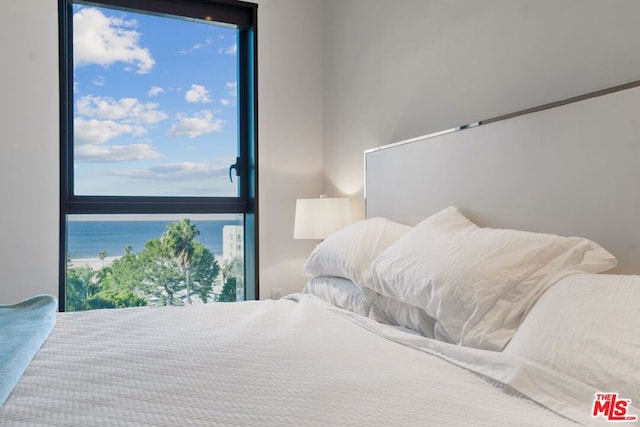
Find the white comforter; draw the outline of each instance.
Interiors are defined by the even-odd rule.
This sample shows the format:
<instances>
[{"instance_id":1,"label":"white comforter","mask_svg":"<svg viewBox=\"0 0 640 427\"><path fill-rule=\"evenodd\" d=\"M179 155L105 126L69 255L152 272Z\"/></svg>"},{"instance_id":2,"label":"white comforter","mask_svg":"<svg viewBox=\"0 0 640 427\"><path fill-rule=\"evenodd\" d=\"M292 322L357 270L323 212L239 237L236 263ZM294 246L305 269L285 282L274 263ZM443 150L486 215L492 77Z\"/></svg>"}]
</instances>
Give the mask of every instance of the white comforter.
<instances>
[{"instance_id":1,"label":"white comforter","mask_svg":"<svg viewBox=\"0 0 640 427\"><path fill-rule=\"evenodd\" d=\"M141 308L58 314L58 324L0 411L0 426L97 426L322 425L396 425L551 426L574 425L566 416L582 423L590 422L591 390L496 353L464 349L411 335L329 306L313 297L297 295L294 299L154 309Z\"/></svg>"}]
</instances>

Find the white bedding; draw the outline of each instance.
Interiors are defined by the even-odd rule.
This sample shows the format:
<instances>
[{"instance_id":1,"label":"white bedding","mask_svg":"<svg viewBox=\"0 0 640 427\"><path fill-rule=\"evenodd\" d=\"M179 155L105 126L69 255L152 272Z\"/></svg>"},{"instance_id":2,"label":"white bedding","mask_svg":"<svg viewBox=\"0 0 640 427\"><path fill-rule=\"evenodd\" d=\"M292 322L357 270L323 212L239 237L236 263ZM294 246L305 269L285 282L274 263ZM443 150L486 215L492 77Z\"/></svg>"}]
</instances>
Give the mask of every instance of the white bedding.
<instances>
[{"instance_id":1,"label":"white bedding","mask_svg":"<svg viewBox=\"0 0 640 427\"><path fill-rule=\"evenodd\" d=\"M305 285L302 292L317 297L333 306L367 317L369 314L371 305L367 300L360 287L348 279L338 277L324 276L318 276L310 279Z\"/></svg>"},{"instance_id":2,"label":"white bedding","mask_svg":"<svg viewBox=\"0 0 640 427\"><path fill-rule=\"evenodd\" d=\"M296 295L294 299L151 309L142 308L59 314L56 327L0 411L0 426L64 426L317 425L396 425L553 426L576 425L558 413L582 423L589 423L594 390L499 353L464 348L419 337L330 306L311 296ZM528 397L503 384L509 383Z\"/></svg>"}]
</instances>

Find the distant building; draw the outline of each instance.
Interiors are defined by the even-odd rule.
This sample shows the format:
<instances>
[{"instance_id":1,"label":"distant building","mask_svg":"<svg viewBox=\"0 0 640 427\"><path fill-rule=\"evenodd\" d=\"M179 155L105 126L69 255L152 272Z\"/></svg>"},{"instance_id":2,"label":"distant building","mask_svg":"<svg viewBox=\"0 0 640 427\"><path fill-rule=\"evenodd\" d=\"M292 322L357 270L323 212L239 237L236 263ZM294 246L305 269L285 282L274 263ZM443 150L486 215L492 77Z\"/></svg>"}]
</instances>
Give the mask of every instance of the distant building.
<instances>
[{"instance_id":1,"label":"distant building","mask_svg":"<svg viewBox=\"0 0 640 427\"><path fill-rule=\"evenodd\" d=\"M223 262L227 263L237 258L243 258L244 248L244 227L240 225L225 225L223 228L223 254L222 258Z\"/></svg>"},{"instance_id":2,"label":"distant building","mask_svg":"<svg viewBox=\"0 0 640 427\"><path fill-rule=\"evenodd\" d=\"M223 236L223 246L222 263L230 268L227 272L227 277L231 277L235 278L236 292L236 301L240 301L244 300L244 269L243 265L244 255L244 227L240 225L225 225L222 230Z\"/></svg>"}]
</instances>

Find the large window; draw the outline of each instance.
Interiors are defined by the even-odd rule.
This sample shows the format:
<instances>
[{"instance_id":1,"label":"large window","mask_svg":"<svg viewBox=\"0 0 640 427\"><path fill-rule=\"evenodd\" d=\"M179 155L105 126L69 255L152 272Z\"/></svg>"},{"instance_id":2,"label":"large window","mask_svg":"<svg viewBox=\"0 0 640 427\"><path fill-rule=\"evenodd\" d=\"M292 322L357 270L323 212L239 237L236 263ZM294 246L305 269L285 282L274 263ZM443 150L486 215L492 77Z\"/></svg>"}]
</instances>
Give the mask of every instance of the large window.
<instances>
[{"instance_id":1,"label":"large window","mask_svg":"<svg viewBox=\"0 0 640 427\"><path fill-rule=\"evenodd\" d=\"M257 298L256 142L256 5L232 0L186 0L174 3L163 0L120 0L86 1L60 0L61 158L61 181L60 310L68 310L145 305L176 305Z\"/></svg>"}]
</instances>

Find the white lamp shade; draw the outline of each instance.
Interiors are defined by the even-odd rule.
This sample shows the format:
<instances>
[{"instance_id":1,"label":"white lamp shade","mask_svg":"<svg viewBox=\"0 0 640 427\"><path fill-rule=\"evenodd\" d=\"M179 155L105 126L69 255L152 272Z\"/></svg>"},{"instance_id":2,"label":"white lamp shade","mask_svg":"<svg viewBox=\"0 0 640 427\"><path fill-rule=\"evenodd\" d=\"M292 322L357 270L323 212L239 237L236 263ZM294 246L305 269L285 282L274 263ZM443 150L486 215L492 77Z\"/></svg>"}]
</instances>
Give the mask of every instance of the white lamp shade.
<instances>
[{"instance_id":1,"label":"white lamp shade","mask_svg":"<svg viewBox=\"0 0 640 427\"><path fill-rule=\"evenodd\" d=\"M294 239L324 239L333 233L352 223L350 201L346 198L316 198L314 199L297 199L296 204L294 231Z\"/></svg>"}]
</instances>

